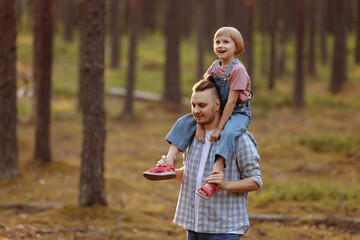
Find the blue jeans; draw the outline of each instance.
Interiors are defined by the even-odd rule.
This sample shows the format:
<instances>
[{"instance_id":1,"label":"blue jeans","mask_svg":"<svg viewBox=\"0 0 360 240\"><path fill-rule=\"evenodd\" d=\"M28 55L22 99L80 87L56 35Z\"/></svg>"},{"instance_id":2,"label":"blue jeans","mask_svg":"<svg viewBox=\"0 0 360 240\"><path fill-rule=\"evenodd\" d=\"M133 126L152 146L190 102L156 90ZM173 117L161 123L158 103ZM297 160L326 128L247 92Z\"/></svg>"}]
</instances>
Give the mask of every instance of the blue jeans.
<instances>
[{"instance_id":1,"label":"blue jeans","mask_svg":"<svg viewBox=\"0 0 360 240\"><path fill-rule=\"evenodd\" d=\"M203 233L199 233L188 230L188 240L240 240L241 235L235 234L222 233L218 234Z\"/></svg>"},{"instance_id":2,"label":"blue jeans","mask_svg":"<svg viewBox=\"0 0 360 240\"><path fill-rule=\"evenodd\" d=\"M239 112L234 111L225 126L221 133L220 140L219 148L216 152L216 156L220 156L224 157L225 161L225 166L227 165L229 160L231 160L235 147L237 137L246 132L251 120L247 114L243 114ZM187 114L179 119L175 124L165 139L171 144L175 145L178 148L184 153L192 141L196 131L197 124L192 114ZM250 115L250 110L245 109L241 109L242 110Z\"/></svg>"}]
</instances>

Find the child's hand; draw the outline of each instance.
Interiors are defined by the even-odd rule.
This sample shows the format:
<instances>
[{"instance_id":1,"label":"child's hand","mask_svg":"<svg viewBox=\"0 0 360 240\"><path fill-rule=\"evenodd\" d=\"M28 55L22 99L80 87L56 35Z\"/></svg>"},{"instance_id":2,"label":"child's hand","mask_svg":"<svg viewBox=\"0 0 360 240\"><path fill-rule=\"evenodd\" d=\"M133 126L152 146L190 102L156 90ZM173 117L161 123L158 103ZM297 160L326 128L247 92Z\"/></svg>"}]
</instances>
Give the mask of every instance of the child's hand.
<instances>
[{"instance_id":1,"label":"child's hand","mask_svg":"<svg viewBox=\"0 0 360 240\"><path fill-rule=\"evenodd\" d=\"M220 135L221 131L217 129L211 134L210 139L210 141L215 142L213 141L218 141L220 139Z\"/></svg>"},{"instance_id":2,"label":"child's hand","mask_svg":"<svg viewBox=\"0 0 360 240\"><path fill-rule=\"evenodd\" d=\"M205 128L203 127L197 127L196 133L195 137L196 135L196 139L204 144L205 142Z\"/></svg>"},{"instance_id":3,"label":"child's hand","mask_svg":"<svg viewBox=\"0 0 360 240\"><path fill-rule=\"evenodd\" d=\"M162 155L162 158L157 162L156 167L162 166L166 166L167 158L165 155Z\"/></svg>"},{"instance_id":4,"label":"child's hand","mask_svg":"<svg viewBox=\"0 0 360 240\"><path fill-rule=\"evenodd\" d=\"M165 166L167 165L167 157L164 155L162 155L162 158L157 162L156 167ZM176 163L176 157L174 157L174 166Z\"/></svg>"}]
</instances>

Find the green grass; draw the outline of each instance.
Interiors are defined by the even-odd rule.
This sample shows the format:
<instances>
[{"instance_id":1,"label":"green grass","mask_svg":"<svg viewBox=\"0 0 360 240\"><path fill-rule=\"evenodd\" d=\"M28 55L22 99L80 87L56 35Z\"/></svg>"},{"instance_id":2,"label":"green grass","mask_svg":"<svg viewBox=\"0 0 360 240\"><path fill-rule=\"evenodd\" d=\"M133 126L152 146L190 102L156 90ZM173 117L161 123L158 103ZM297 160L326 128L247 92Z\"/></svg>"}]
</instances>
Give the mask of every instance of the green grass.
<instances>
[{"instance_id":1,"label":"green grass","mask_svg":"<svg viewBox=\"0 0 360 240\"><path fill-rule=\"evenodd\" d=\"M281 202L297 202L301 204L301 206L305 207L308 212L314 211L321 212L333 211L344 212L359 211L360 207L357 203L360 198L360 187L358 186L348 187L340 186L336 184L332 184L327 181L318 181L302 180L294 182L285 182L267 179L264 182L264 190L256 195L250 195L250 202L254 203L256 207L262 207L267 206L271 208L271 204Z\"/></svg>"},{"instance_id":2,"label":"green grass","mask_svg":"<svg viewBox=\"0 0 360 240\"><path fill-rule=\"evenodd\" d=\"M355 154L360 152L360 139L355 138L346 134L338 135L334 135L323 133L315 134L311 136L302 136L297 138L293 143L302 145L306 146L310 148L316 152L331 153L338 153Z\"/></svg>"}]
</instances>

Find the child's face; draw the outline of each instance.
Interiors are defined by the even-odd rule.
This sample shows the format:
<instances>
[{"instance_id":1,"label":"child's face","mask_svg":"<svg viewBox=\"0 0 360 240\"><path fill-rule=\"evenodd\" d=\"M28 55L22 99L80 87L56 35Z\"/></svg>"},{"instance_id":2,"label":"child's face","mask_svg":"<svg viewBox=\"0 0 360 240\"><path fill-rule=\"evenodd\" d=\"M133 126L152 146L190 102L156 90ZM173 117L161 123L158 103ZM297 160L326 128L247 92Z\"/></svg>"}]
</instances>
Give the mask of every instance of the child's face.
<instances>
[{"instance_id":1,"label":"child's face","mask_svg":"<svg viewBox=\"0 0 360 240\"><path fill-rule=\"evenodd\" d=\"M224 36L218 36L215 38L214 45L214 50L215 54L219 57L219 59L225 62L226 63L227 61L231 61L235 56L236 47L234 42L230 37Z\"/></svg>"}]
</instances>

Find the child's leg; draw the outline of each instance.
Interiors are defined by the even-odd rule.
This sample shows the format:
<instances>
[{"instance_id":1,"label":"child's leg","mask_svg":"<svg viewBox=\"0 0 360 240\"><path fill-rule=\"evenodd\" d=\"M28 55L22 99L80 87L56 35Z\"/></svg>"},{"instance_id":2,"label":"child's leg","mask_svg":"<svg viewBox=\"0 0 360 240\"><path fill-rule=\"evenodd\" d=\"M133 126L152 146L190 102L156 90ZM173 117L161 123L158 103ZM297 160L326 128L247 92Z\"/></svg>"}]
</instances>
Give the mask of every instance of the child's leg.
<instances>
[{"instance_id":1,"label":"child's leg","mask_svg":"<svg viewBox=\"0 0 360 240\"><path fill-rule=\"evenodd\" d=\"M162 180L176 178L175 165L174 159L180 152L184 152L191 142L196 130L196 122L192 114L188 114L179 119L175 124L165 139L170 145L168 153L166 159L166 166L157 166L156 168L152 168L142 174L149 180Z\"/></svg>"},{"instance_id":2,"label":"child's leg","mask_svg":"<svg viewBox=\"0 0 360 240\"><path fill-rule=\"evenodd\" d=\"M196 131L197 124L192 114L188 114L177 120L177 121L174 125L171 130L165 138L165 139L168 143L177 147L181 152L185 152L187 148L190 144ZM172 149L169 149L169 153L170 151Z\"/></svg>"},{"instance_id":3,"label":"child's leg","mask_svg":"<svg viewBox=\"0 0 360 240\"><path fill-rule=\"evenodd\" d=\"M225 158L221 156L217 156L215 160L214 167L213 166L213 171L222 171L224 169L225 165Z\"/></svg>"},{"instance_id":4,"label":"child's leg","mask_svg":"<svg viewBox=\"0 0 360 240\"><path fill-rule=\"evenodd\" d=\"M237 136L238 137L247 131L247 129L250 123L250 118L247 116L243 114L233 114L229 120L227 122L224 128L221 133L221 136L219 142L219 146L216 152L215 157L216 155L216 160L220 157L224 158L225 167L230 159L231 159L235 149L235 144Z\"/></svg>"}]
</instances>

